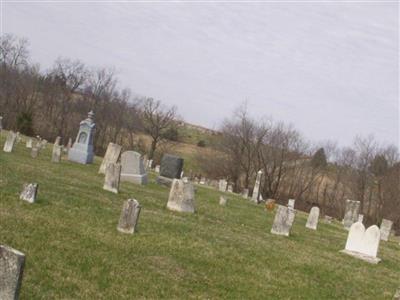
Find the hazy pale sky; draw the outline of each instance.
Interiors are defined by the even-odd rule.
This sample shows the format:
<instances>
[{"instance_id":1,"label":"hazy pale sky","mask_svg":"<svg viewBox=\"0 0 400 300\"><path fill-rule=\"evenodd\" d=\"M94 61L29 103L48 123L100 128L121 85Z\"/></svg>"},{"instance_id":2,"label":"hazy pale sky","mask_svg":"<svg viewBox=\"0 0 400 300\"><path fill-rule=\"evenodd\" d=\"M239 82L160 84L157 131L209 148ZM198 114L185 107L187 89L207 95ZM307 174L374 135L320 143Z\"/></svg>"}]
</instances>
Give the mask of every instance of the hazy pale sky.
<instances>
[{"instance_id":1,"label":"hazy pale sky","mask_svg":"<svg viewBox=\"0 0 400 300\"><path fill-rule=\"evenodd\" d=\"M320 2L251 3L203 2L189 3L169 2L112 3L98 2L24 2L2 1L1 30L29 39L32 59L46 69L60 56L83 60L87 65L115 67L122 87L128 87L135 93L159 99L168 104L177 105L180 113L186 121L216 129L223 119L231 115L234 109L247 99L250 113L257 118L269 117L294 124L306 137L315 141L333 139L344 145L350 144L356 134L374 134L379 141L399 144L399 11L397 2L356 3Z\"/></svg>"}]
</instances>

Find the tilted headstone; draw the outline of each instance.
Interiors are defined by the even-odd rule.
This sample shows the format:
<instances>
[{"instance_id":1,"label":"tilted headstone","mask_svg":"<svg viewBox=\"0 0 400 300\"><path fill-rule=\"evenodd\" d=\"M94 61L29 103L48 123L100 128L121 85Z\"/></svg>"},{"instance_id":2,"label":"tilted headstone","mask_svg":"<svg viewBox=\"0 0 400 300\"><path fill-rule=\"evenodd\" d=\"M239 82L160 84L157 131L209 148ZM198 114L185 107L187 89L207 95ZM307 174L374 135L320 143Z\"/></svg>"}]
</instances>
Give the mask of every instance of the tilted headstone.
<instances>
[{"instance_id":1,"label":"tilted headstone","mask_svg":"<svg viewBox=\"0 0 400 300\"><path fill-rule=\"evenodd\" d=\"M219 182L219 191L224 192L226 192L227 188L227 184L228 184L226 180L224 179L220 179Z\"/></svg>"},{"instance_id":2,"label":"tilted headstone","mask_svg":"<svg viewBox=\"0 0 400 300\"><path fill-rule=\"evenodd\" d=\"M346 200L345 213L343 221L343 224L346 229L349 229L353 223L357 222L358 218L360 205L360 201L348 200Z\"/></svg>"},{"instance_id":3,"label":"tilted headstone","mask_svg":"<svg viewBox=\"0 0 400 300\"><path fill-rule=\"evenodd\" d=\"M386 219L382 219L381 225L380 228L381 240L386 241L390 240L389 239L389 238L393 223L392 221Z\"/></svg>"},{"instance_id":4,"label":"tilted headstone","mask_svg":"<svg viewBox=\"0 0 400 300\"><path fill-rule=\"evenodd\" d=\"M295 217L296 213L296 210L290 207L286 207L278 204L278 208L276 213L271 231L271 233L279 235L289 236Z\"/></svg>"},{"instance_id":5,"label":"tilted headstone","mask_svg":"<svg viewBox=\"0 0 400 300\"><path fill-rule=\"evenodd\" d=\"M29 184L25 184L23 185L23 189L20 195L20 199L26 201L30 203L34 203L36 200L37 195L38 185L37 183L31 183Z\"/></svg>"},{"instance_id":6,"label":"tilted headstone","mask_svg":"<svg viewBox=\"0 0 400 300\"><path fill-rule=\"evenodd\" d=\"M359 214L358 217L358 222L363 222L364 215L363 214Z\"/></svg>"},{"instance_id":7,"label":"tilted headstone","mask_svg":"<svg viewBox=\"0 0 400 300\"><path fill-rule=\"evenodd\" d=\"M3 151L5 152L9 152L9 153L13 151L14 146L16 142L16 139L17 135L13 131L9 131L7 136L6 141L4 145Z\"/></svg>"},{"instance_id":8,"label":"tilted headstone","mask_svg":"<svg viewBox=\"0 0 400 300\"><path fill-rule=\"evenodd\" d=\"M114 193L118 193L120 180L121 166L120 164L114 163L108 163L106 167L105 174L105 178L104 182L103 189Z\"/></svg>"},{"instance_id":9,"label":"tilted headstone","mask_svg":"<svg viewBox=\"0 0 400 300\"><path fill-rule=\"evenodd\" d=\"M33 146L33 142L32 138L28 138L26 142L26 148L27 148L31 149Z\"/></svg>"},{"instance_id":10,"label":"tilted headstone","mask_svg":"<svg viewBox=\"0 0 400 300\"><path fill-rule=\"evenodd\" d=\"M227 192L233 193L233 186L230 184L229 183L227 190Z\"/></svg>"},{"instance_id":11,"label":"tilted headstone","mask_svg":"<svg viewBox=\"0 0 400 300\"><path fill-rule=\"evenodd\" d=\"M124 202L119 221L117 229L119 231L125 233L134 234L137 230L137 226L140 212L141 208L138 201L134 199L129 199L125 202Z\"/></svg>"},{"instance_id":12,"label":"tilted headstone","mask_svg":"<svg viewBox=\"0 0 400 300\"><path fill-rule=\"evenodd\" d=\"M319 218L320 209L318 207L314 206L315 207L312 207L308 216L307 222L306 224L306 228L312 229L315 230L317 229Z\"/></svg>"},{"instance_id":13,"label":"tilted headstone","mask_svg":"<svg viewBox=\"0 0 400 300\"><path fill-rule=\"evenodd\" d=\"M351 225L344 250L340 251L371 263L377 263L381 260L377 256L380 240L380 230L376 225L370 226L366 231L364 225L360 222L356 222Z\"/></svg>"},{"instance_id":14,"label":"tilted headstone","mask_svg":"<svg viewBox=\"0 0 400 300\"><path fill-rule=\"evenodd\" d=\"M181 158L177 156L168 154L164 154L164 155L161 162L160 173L158 177L157 178L157 183L162 184L169 186L171 185L173 179L180 179L183 167L184 160Z\"/></svg>"},{"instance_id":15,"label":"tilted headstone","mask_svg":"<svg viewBox=\"0 0 400 300\"><path fill-rule=\"evenodd\" d=\"M144 167L143 160L140 153L133 151L124 151L121 156L121 181L125 181L134 183L139 184L147 184L147 174Z\"/></svg>"},{"instance_id":16,"label":"tilted headstone","mask_svg":"<svg viewBox=\"0 0 400 300\"><path fill-rule=\"evenodd\" d=\"M105 154L99 169L99 172L97 173L104 174L105 174L105 170L108 163L117 163L121 154L122 147L120 145L112 143L109 143Z\"/></svg>"},{"instance_id":17,"label":"tilted headstone","mask_svg":"<svg viewBox=\"0 0 400 300\"><path fill-rule=\"evenodd\" d=\"M293 209L294 209L295 205L295 199L289 199L288 201L288 205L287 206Z\"/></svg>"},{"instance_id":18,"label":"tilted headstone","mask_svg":"<svg viewBox=\"0 0 400 300\"><path fill-rule=\"evenodd\" d=\"M80 122L79 132L78 133L74 144L70 150L68 154L68 159L71 161L83 164L90 164L93 162L94 154L93 150L94 148L94 136L96 127L93 118L94 114L91 110L88 114L88 118Z\"/></svg>"},{"instance_id":19,"label":"tilted headstone","mask_svg":"<svg viewBox=\"0 0 400 300\"><path fill-rule=\"evenodd\" d=\"M10 247L4 245L0 245L0 299L5 300L16 300L19 298L19 294L22 283L23 274L25 262L25 255L21 252Z\"/></svg>"},{"instance_id":20,"label":"tilted headstone","mask_svg":"<svg viewBox=\"0 0 400 300\"><path fill-rule=\"evenodd\" d=\"M190 183L185 183L180 179L173 179L168 199L167 208L174 211L194 213L195 209L195 198L193 185Z\"/></svg>"},{"instance_id":21,"label":"tilted headstone","mask_svg":"<svg viewBox=\"0 0 400 300\"><path fill-rule=\"evenodd\" d=\"M227 202L227 198L226 197L221 195L220 197L219 204L219 205L223 206L226 206Z\"/></svg>"},{"instance_id":22,"label":"tilted headstone","mask_svg":"<svg viewBox=\"0 0 400 300\"><path fill-rule=\"evenodd\" d=\"M257 173L256 179L253 191L251 200L256 203L259 203L260 199L260 191L261 181L263 173L262 170L259 170Z\"/></svg>"}]
</instances>

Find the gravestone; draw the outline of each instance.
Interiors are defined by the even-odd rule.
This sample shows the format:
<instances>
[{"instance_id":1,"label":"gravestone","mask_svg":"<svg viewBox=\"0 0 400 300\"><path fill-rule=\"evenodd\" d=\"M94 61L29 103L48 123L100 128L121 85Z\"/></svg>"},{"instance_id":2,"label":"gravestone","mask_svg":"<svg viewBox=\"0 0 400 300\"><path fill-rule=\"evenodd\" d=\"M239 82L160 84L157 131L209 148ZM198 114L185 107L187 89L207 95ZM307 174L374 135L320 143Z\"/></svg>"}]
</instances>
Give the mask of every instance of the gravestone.
<instances>
[{"instance_id":1,"label":"gravestone","mask_svg":"<svg viewBox=\"0 0 400 300\"><path fill-rule=\"evenodd\" d=\"M260 201L260 197L259 199L260 193L261 179L263 174L262 170L259 170L257 173L256 179L253 191L251 200L256 203L259 203Z\"/></svg>"},{"instance_id":2,"label":"gravestone","mask_svg":"<svg viewBox=\"0 0 400 300\"><path fill-rule=\"evenodd\" d=\"M53 146L51 162L58 163L61 161L62 146L59 146L61 145L55 143Z\"/></svg>"},{"instance_id":3,"label":"gravestone","mask_svg":"<svg viewBox=\"0 0 400 300\"><path fill-rule=\"evenodd\" d=\"M6 141L4 145L3 151L9 153L13 151L14 146L16 142L16 139L17 135L13 131L9 131L7 136Z\"/></svg>"},{"instance_id":4,"label":"gravestone","mask_svg":"<svg viewBox=\"0 0 400 300\"><path fill-rule=\"evenodd\" d=\"M359 201L350 200L346 200L345 215L344 214L343 224L346 229L349 229L353 223L357 222L359 213L360 203Z\"/></svg>"},{"instance_id":5,"label":"gravestone","mask_svg":"<svg viewBox=\"0 0 400 300\"><path fill-rule=\"evenodd\" d=\"M11 300L19 298L19 294L22 283L23 274L25 262L25 255L21 252L10 247L4 245L0 245L0 300Z\"/></svg>"},{"instance_id":6,"label":"gravestone","mask_svg":"<svg viewBox=\"0 0 400 300\"><path fill-rule=\"evenodd\" d=\"M290 234L290 231L294 221L296 213L296 210L290 207L286 207L281 205L278 205L278 209L276 213L271 231L272 234L287 236L291 235Z\"/></svg>"},{"instance_id":7,"label":"gravestone","mask_svg":"<svg viewBox=\"0 0 400 300\"><path fill-rule=\"evenodd\" d=\"M103 187L103 189L114 193L118 193L119 185L120 181L121 165L116 163L110 163L106 165L105 175L105 179Z\"/></svg>"},{"instance_id":8,"label":"gravestone","mask_svg":"<svg viewBox=\"0 0 400 300\"><path fill-rule=\"evenodd\" d=\"M156 180L158 184L162 184L168 186L172 185L171 184L173 179L180 179L183 167L184 160L181 158L177 156L168 154L164 154L164 155L161 162L160 173Z\"/></svg>"},{"instance_id":9,"label":"gravestone","mask_svg":"<svg viewBox=\"0 0 400 300\"><path fill-rule=\"evenodd\" d=\"M227 184L228 184L226 180L224 179L220 179L219 182L219 191L224 192L226 192L227 188Z\"/></svg>"},{"instance_id":10,"label":"gravestone","mask_svg":"<svg viewBox=\"0 0 400 300\"><path fill-rule=\"evenodd\" d=\"M276 201L273 199L267 199L265 203L265 207L267 210L268 211L273 211L275 208Z\"/></svg>"},{"instance_id":11,"label":"gravestone","mask_svg":"<svg viewBox=\"0 0 400 300\"><path fill-rule=\"evenodd\" d=\"M144 167L143 160L140 153L133 151L124 151L121 156L121 181L125 181L134 183L139 184L147 184L147 174Z\"/></svg>"},{"instance_id":12,"label":"gravestone","mask_svg":"<svg viewBox=\"0 0 400 300\"><path fill-rule=\"evenodd\" d=\"M39 154L39 150L38 146L33 146L31 150L31 157L33 158L37 158L38 154Z\"/></svg>"},{"instance_id":13,"label":"gravestone","mask_svg":"<svg viewBox=\"0 0 400 300\"><path fill-rule=\"evenodd\" d=\"M28 138L26 142L26 148L27 148L31 149L33 146L33 142L32 138Z\"/></svg>"},{"instance_id":14,"label":"gravestone","mask_svg":"<svg viewBox=\"0 0 400 300\"><path fill-rule=\"evenodd\" d=\"M47 140L46 139L42 139L40 142L40 147L41 149L45 149L47 145Z\"/></svg>"},{"instance_id":15,"label":"gravestone","mask_svg":"<svg viewBox=\"0 0 400 300\"><path fill-rule=\"evenodd\" d=\"M148 160L147 167L148 169L152 169L153 161L153 159L149 159L151 160Z\"/></svg>"},{"instance_id":16,"label":"gravestone","mask_svg":"<svg viewBox=\"0 0 400 300\"><path fill-rule=\"evenodd\" d=\"M360 222L356 222L351 225L344 250L340 251L352 256L366 261L375 264L381 260L377 256L380 240L380 230L376 225L370 226L366 231L364 225Z\"/></svg>"},{"instance_id":17,"label":"gravestone","mask_svg":"<svg viewBox=\"0 0 400 300\"><path fill-rule=\"evenodd\" d=\"M232 193L233 193L233 186L230 184L229 183L227 190L227 192Z\"/></svg>"},{"instance_id":18,"label":"gravestone","mask_svg":"<svg viewBox=\"0 0 400 300\"><path fill-rule=\"evenodd\" d=\"M23 189L20 195L20 199L26 201L30 203L34 203L36 200L37 195L38 185L37 183L31 183L29 184L25 184L23 185Z\"/></svg>"},{"instance_id":19,"label":"gravestone","mask_svg":"<svg viewBox=\"0 0 400 300\"><path fill-rule=\"evenodd\" d=\"M185 183L180 179L173 179L168 199L167 208L174 211L194 213L195 209L195 202L194 189L192 183Z\"/></svg>"},{"instance_id":20,"label":"gravestone","mask_svg":"<svg viewBox=\"0 0 400 300\"><path fill-rule=\"evenodd\" d=\"M21 136L19 130L16 134L16 141L14 142L19 143L21 140Z\"/></svg>"},{"instance_id":21,"label":"gravestone","mask_svg":"<svg viewBox=\"0 0 400 300\"><path fill-rule=\"evenodd\" d=\"M223 206L226 206L227 202L227 198L226 197L221 195L220 197L219 204L219 205Z\"/></svg>"},{"instance_id":22,"label":"gravestone","mask_svg":"<svg viewBox=\"0 0 400 300\"><path fill-rule=\"evenodd\" d=\"M381 240L386 241L390 240L389 239L389 238L393 223L392 221L386 219L382 219L382 220L380 228Z\"/></svg>"},{"instance_id":23,"label":"gravestone","mask_svg":"<svg viewBox=\"0 0 400 300\"><path fill-rule=\"evenodd\" d=\"M363 214L359 214L358 217L358 222L363 222L364 215Z\"/></svg>"},{"instance_id":24,"label":"gravestone","mask_svg":"<svg viewBox=\"0 0 400 300\"><path fill-rule=\"evenodd\" d=\"M65 149L66 149L66 153L70 153L69 152L72 146L72 140L73 139L69 138L67 145Z\"/></svg>"},{"instance_id":25,"label":"gravestone","mask_svg":"<svg viewBox=\"0 0 400 300\"><path fill-rule=\"evenodd\" d=\"M158 173L160 172L160 165L156 165L155 168L155 172Z\"/></svg>"},{"instance_id":26,"label":"gravestone","mask_svg":"<svg viewBox=\"0 0 400 300\"><path fill-rule=\"evenodd\" d=\"M92 164L94 156L93 148L95 129L96 127L93 118L94 114L91 110L88 114L88 118L80 122L79 132L78 133L75 142L70 150L68 154L68 159L71 161L83 164Z\"/></svg>"},{"instance_id":27,"label":"gravestone","mask_svg":"<svg viewBox=\"0 0 400 300\"><path fill-rule=\"evenodd\" d=\"M319 218L320 209L317 207L315 206L311 208L309 215L307 220L306 227L307 228L315 230L317 229Z\"/></svg>"},{"instance_id":28,"label":"gravestone","mask_svg":"<svg viewBox=\"0 0 400 300\"><path fill-rule=\"evenodd\" d=\"M289 199L288 201L288 205L287 206L293 209L294 209L295 205L295 199Z\"/></svg>"},{"instance_id":29,"label":"gravestone","mask_svg":"<svg viewBox=\"0 0 400 300\"><path fill-rule=\"evenodd\" d=\"M125 202L124 202L119 221L117 229L119 231L125 233L134 234L137 230L137 226L140 212L141 208L138 201L134 199L129 199Z\"/></svg>"},{"instance_id":30,"label":"gravestone","mask_svg":"<svg viewBox=\"0 0 400 300\"><path fill-rule=\"evenodd\" d=\"M242 194L241 194L243 198L247 199L249 194L249 189L245 188L244 190L243 188Z\"/></svg>"},{"instance_id":31,"label":"gravestone","mask_svg":"<svg viewBox=\"0 0 400 300\"><path fill-rule=\"evenodd\" d=\"M201 177L199 184L204 185L206 182L206 178L205 177Z\"/></svg>"},{"instance_id":32,"label":"gravestone","mask_svg":"<svg viewBox=\"0 0 400 300\"><path fill-rule=\"evenodd\" d=\"M121 152L122 148L120 145L112 143L109 143L105 154L99 169L99 174L105 174L105 171L107 164L112 163L117 163L119 159Z\"/></svg>"}]
</instances>

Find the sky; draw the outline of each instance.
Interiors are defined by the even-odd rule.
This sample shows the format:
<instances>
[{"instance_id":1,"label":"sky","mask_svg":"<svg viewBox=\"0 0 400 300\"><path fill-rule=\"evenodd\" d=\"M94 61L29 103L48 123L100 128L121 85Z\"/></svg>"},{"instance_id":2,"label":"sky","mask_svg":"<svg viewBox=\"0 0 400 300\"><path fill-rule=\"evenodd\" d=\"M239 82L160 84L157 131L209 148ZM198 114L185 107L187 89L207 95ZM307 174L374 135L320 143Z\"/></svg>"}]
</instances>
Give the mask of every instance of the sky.
<instances>
[{"instance_id":1,"label":"sky","mask_svg":"<svg viewBox=\"0 0 400 300\"><path fill-rule=\"evenodd\" d=\"M246 101L249 112L256 120L271 119L292 124L307 138L314 141L333 140L344 146L351 144L355 136L372 134L382 143L400 144L399 72L399 2L315 2L243 2L158 2L96 2L1 1L1 32L29 38L32 61L40 64L44 71L59 57L78 59L91 66L114 67L122 87L128 87L136 94L154 98L168 105L176 105L180 114L187 122L217 129L225 118L230 117L235 109Z\"/></svg>"}]
</instances>

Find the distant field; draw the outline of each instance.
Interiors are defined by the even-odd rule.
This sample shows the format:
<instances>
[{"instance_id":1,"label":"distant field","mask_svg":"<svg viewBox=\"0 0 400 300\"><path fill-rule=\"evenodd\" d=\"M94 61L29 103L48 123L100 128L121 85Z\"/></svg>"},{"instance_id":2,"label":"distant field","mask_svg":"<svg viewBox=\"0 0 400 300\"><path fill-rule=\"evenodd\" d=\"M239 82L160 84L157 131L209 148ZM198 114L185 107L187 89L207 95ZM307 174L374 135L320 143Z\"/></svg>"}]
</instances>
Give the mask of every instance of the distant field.
<instances>
[{"instance_id":1,"label":"distant field","mask_svg":"<svg viewBox=\"0 0 400 300\"><path fill-rule=\"evenodd\" d=\"M321 221L317 232L305 229L306 214L298 212L290 238L272 235L270 231L274 214L240 197L230 194L227 207L220 207L218 203L220 193L209 188L197 186L196 201L197 212L193 215L167 211L166 206L169 190L152 182L155 175L151 174L151 183L145 187L123 182L118 195L102 190L103 176L97 173L101 159L97 157L93 165L80 165L63 160L60 164L50 163L51 145L36 159L32 159L23 142L19 143L13 153L3 153L2 148L6 137L3 131L0 146L0 242L26 253L27 259L20 299L198 299L391 299L400 285L400 247L396 241L382 242L378 256L383 259L380 264L374 266L338 252L344 248L347 233L339 223L327 224ZM133 235L120 234L116 229L123 201L129 198L136 198L142 206L138 233ZM27 182L39 182L38 203L31 204L18 200L22 185Z\"/></svg>"}]
</instances>

